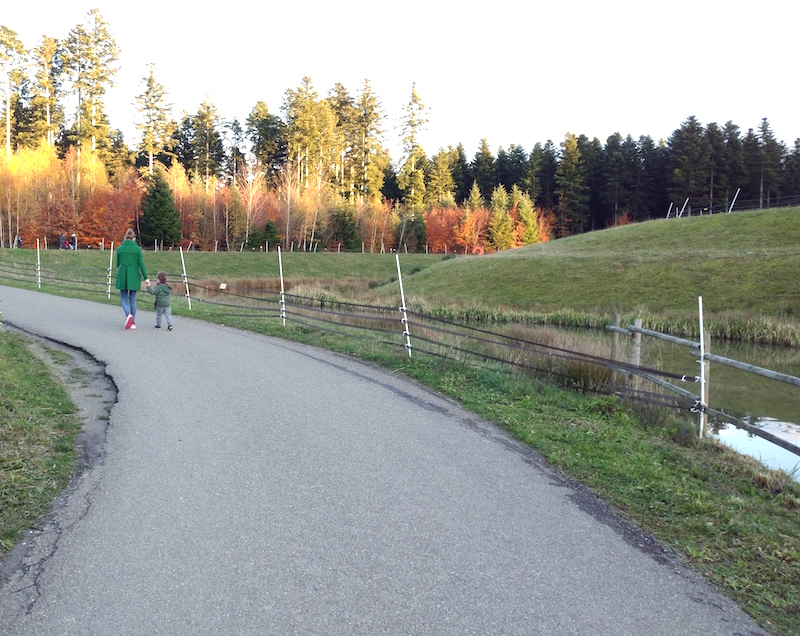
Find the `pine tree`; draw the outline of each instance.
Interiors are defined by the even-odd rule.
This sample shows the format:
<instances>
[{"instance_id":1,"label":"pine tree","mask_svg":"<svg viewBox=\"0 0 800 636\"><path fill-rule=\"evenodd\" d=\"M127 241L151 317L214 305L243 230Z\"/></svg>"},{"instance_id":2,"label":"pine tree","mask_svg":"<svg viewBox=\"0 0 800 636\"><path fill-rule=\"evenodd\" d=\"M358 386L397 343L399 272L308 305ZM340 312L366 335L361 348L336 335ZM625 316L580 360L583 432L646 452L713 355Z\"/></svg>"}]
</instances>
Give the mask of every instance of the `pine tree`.
<instances>
[{"instance_id":1,"label":"pine tree","mask_svg":"<svg viewBox=\"0 0 800 636\"><path fill-rule=\"evenodd\" d=\"M434 155L431 161L432 165L429 182L427 188L428 198L429 202L444 205L455 205L454 191L455 185L452 175L451 168L452 154L444 149L440 149L438 153Z\"/></svg>"},{"instance_id":2,"label":"pine tree","mask_svg":"<svg viewBox=\"0 0 800 636\"><path fill-rule=\"evenodd\" d=\"M24 89L26 79L23 66L27 52L18 37L16 32L4 26L0 26L0 62L6 69L8 82L7 87L3 86L4 98L0 110L3 114L3 122L6 126L6 155L10 155L13 148L17 147L17 141L23 122L24 115L22 111L23 102L21 93Z\"/></svg>"},{"instance_id":3,"label":"pine tree","mask_svg":"<svg viewBox=\"0 0 800 636\"><path fill-rule=\"evenodd\" d=\"M32 53L31 60L35 74L31 101L32 119L32 138L29 145L37 143L44 138L48 146L53 147L56 143L57 134L63 125L63 109L60 104L60 97L62 66L62 57L59 43L56 39L44 36L40 45Z\"/></svg>"},{"instance_id":4,"label":"pine tree","mask_svg":"<svg viewBox=\"0 0 800 636\"><path fill-rule=\"evenodd\" d=\"M251 142L251 150L256 157L264 172L268 183L274 187L278 173L286 161L287 153L286 127L281 119L275 115L271 114L265 102L259 100L253 108L246 121L246 132Z\"/></svg>"},{"instance_id":5,"label":"pine tree","mask_svg":"<svg viewBox=\"0 0 800 636\"><path fill-rule=\"evenodd\" d=\"M489 147L487 139L483 138L470 166L473 179L477 182L481 192L488 194L494 191L497 184L496 166L494 158Z\"/></svg>"},{"instance_id":6,"label":"pine tree","mask_svg":"<svg viewBox=\"0 0 800 636\"><path fill-rule=\"evenodd\" d=\"M414 208L420 206L425 198L425 188L424 173L421 165L425 158L425 154L418 141L418 137L428 122L424 114L425 106L416 90L415 84L412 84L411 98L406 106L402 124L402 136L404 156L398 174L398 185L403 192L404 200L409 207Z\"/></svg>"},{"instance_id":7,"label":"pine tree","mask_svg":"<svg viewBox=\"0 0 800 636\"><path fill-rule=\"evenodd\" d=\"M169 145L172 130L170 125L169 116L171 105L166 102L166 91L163 85L156 80L153 68L154 64L150 63L149 72L142 80L144 84L144 92L135 98L139 108L140 121L136 123L136 128L142 131L142 137L139 148L141 152L146 153L148 158L148 173L152 176L154 156Z\"/></svg>"},{"instance_id":8,"label":"pine tree","mask_svg":"<svg viewBox=\"0 0 800 636\"><path fill-rule=\"evenodd\" d=\"M102 158L108 147L109 124L103 112L103 98L108 88L113 86L117 68L119 53L116 43L98 9L92 9L87 15L86 25L79 24L72 29L66 41L62 58L65 71L71 82L72 91L77 97L78 105L76 115L75 140L80 148L84 140L91 140L91 152L98 152Z\"/></svg>"},{"instance_id":9,"label":"pine tree","mask_svg":"<svg viewBox=\"0 0 800 636\"><path fill-rule=\"evenodd\" d=\"M156 169L153 176L149 178L147 189L142 201L142 216L140 224L140 237L143 244L163 244L173 245L181 240L181 226L179 217L175 207L172 193L161 169Z\"/></svg>"},{"instance_id":10,"label":"pine tree","mask_svg":"<svg viewBox=\"0 0 800 636\"><path fill-rule=\"evenodd\" d=\"M557 214L560 236L567 236L571 229L580 231L584 226L587 217L588 207L587 202L588 198L585 182L585 171L577 143L577 139L572 133L567 133L565 140L561 145L562 149L562 155L556 174L556 182L559 192Z\"/></svg>"},{"instance_id":11,"label":"pine tree","mask_svg":"<svg viewBox=\"0 0 800 636\"><path fill-rule=\"evenodd\" d=\"M691 116L673 134L668 141L672 163L672 192L673 200L682 202L688 197L694 205L706 206L708 202L708 184L707 177L709 170L710 148L704 129L696 117Z\"/></svg>"},{"instance_id":12,"label":"pine tree","mask_svg":"<svg viewBox=\"0 0 800 636\"><path fill-rule=\"evenodd\" d=\"M508 210L509 206L509 197L503 185L499 184L492 193L491 202L491 207L492 213L489 228L489 235L491 243L494 247L500 250L508 249L514 246L514 224Z\"/></svg>"}]
</instances>

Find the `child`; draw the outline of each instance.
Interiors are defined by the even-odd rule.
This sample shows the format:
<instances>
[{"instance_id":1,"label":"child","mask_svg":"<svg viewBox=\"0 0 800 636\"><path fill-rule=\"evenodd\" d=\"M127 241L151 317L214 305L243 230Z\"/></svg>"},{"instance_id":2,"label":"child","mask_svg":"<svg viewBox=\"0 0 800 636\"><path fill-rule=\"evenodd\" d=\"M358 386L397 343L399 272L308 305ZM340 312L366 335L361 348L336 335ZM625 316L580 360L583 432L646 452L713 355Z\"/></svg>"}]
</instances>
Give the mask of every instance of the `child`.
<instances>
[{"instance_id":1,"label":"child","mask_svg":"<svg viewBox=\"0 0 800 636\"><path fill-rule=\"evenodd\" d=\"M146 288L147 293L156 295L155 306L157 314L155 328L161 328L161 323L162 315L166 316L168 330L173 331L171 307L171 295L172 288L166 284L167 276L166 271L160 271L157 275L158 283L154 289L148 284Z\"/></svg>"}]
</instances>

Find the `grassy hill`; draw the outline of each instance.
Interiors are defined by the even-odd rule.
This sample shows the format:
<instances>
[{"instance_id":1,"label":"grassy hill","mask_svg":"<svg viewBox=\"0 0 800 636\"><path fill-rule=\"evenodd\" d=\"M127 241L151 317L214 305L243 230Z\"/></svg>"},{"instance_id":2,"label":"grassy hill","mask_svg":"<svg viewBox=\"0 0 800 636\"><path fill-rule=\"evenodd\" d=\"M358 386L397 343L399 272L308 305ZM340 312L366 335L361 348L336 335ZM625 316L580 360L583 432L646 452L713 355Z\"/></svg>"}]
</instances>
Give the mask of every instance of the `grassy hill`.
<instances>
[{"instance_id":1,"label":"grassy hill","mask_svg":"<svg viewBox=\"0 0 800 636\"><path fill-rule=\"evenodd\" d=\"M404 278L407 296L444 304L477 304L540 312L569 310L607 313L613 309L664 314L696 313L698 296L703 296L706 311L783 317L800 315L800 208L793 208L689 218L658 220L604 230L496 254L453 258Z\"/></svg>"}]
</instances>

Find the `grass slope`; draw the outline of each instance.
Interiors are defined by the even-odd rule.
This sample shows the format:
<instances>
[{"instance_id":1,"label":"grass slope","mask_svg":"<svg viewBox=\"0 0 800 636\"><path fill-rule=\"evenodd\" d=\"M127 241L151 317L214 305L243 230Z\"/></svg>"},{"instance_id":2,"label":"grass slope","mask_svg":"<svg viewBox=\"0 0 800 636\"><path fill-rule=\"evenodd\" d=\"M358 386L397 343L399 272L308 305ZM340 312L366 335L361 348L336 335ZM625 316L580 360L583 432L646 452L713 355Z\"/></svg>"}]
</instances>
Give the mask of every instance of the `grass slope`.
<instances>
[{"instance_id":1,"label":"grass slope","mask_svg":"<svg viewBox=\"0 0 800 636\"><path fill-rule=\"evenodd\" d=\"M797 315L800 311L800 208L653 221L604 230L483 257L460 257L425 269L405 279L406 295L432 302L485 305L544 312L568 309L587 312L632 311L678 314L697 312L697 296L703 296L705 309L711 312L753 313L774 316Z\"/></svg>"}]
</instances>

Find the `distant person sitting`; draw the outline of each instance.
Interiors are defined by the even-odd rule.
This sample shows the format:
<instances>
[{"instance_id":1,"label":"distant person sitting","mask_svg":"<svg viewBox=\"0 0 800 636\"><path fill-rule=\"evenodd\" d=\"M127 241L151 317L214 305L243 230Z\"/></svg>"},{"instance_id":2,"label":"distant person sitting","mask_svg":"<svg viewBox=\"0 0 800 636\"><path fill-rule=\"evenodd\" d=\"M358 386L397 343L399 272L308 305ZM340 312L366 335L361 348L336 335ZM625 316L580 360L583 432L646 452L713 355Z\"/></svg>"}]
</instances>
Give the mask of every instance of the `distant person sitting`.
<instances>
[{"instance_id":1,"label":"distant person sitting","mask_svg":"<svg viewBox=\"0 0 800 636\"><path fill-rule=\"evenodd\" d=\"M148 284L146 288L147 293L155 295L156 323L154 328L161 329L162 316L166 317L168 331L172 331L171 294L172 289L167 283L167 272L161 271L157 274L158 284L153 288Z\"/></svg>"}]
</instances>

